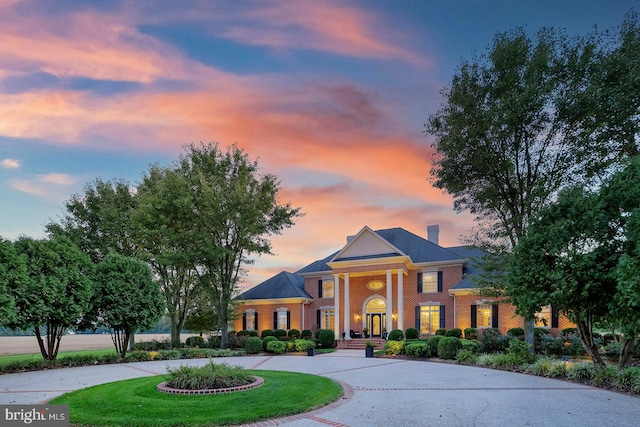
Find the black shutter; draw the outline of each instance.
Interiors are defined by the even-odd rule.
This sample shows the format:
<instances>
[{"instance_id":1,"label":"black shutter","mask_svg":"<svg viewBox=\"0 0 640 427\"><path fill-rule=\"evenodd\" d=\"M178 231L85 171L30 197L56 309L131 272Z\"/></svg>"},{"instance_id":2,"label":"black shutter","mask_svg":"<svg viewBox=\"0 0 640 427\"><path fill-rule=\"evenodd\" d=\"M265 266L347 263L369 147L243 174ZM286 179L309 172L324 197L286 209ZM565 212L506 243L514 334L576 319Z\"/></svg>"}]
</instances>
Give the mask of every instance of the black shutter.
<instances>
[{"instance_id":1,"label":"black shutter","mask_svg":"<svg viewBox=\"0 0 640 427\"><path fill-rule=\"evenodd\" d=\"M246 325L246 313L243 313L242 316L242 329L245 330L246 330L247 326Z\"/></svg>"},{"instance_id":2,"label":"black shutter","mask_svg":"<svg viewBox=\"0 0 640 427\"><path fill-rule=\"evenodd\" d=\"M494 328L498 328L498 306L499 305L495 304L491 306L492 312L492 316L491 327Z\"/></svg>"},{"instance_id":3,"label":"black shutter","mask_svg":"<svg viewBox=\"0 0 640 427\"><path fill-rule=\"evenodd\" d=\"M442 292L443 290L443 273L442 271L438 271L437 274L437 292Z\"/></svg>"},{"instance_id":4,"label":"black shutter","mask_svg":"<svg viewBox=\"0 0 640 427\"><path fill-rule=\"evenodd\" d=\"M258 324L258 312L256 312L255 315L255 330L258 331L259 331Z\"/></svg>"},{"instance_id":5,"label":"black shutter","mask_svg":"<svg viewBox=\"0 0 640 427\"><path fill-rule=\"evenodd\" d=\"M290 311L287 311L287 317L286 326L287 330L291 329L290 324Z\"/></svg>"},{"instance_id":6,"label":"black shutter","mask_svg":"<svg viewBox=\"0 0 640 427\"><path fill-rule=\"evenodd\" d=\"M559 326L559 316L558 312L556 308L552 303L551 306L551 327L554 328L558 328Z\"/></svg>"},{"instance_id":7,"label":"black shutter","mask_svg":"<svg viewBox=\"0 0 640 427\"><path fill-rule=\"evenodd\" d=\"M321 311L319 308L317 311L317 328L320 329L321 327Z\"/></svg>"},{"instance_id":8,"label":"black shutter","mask_svg":"<svg viewBox=\"0 0 640 427\"><path fill-rule=\"evenodd\" d=\"M471 328L476 328L477 326L477 306L475 305L471 305L471 311L470 315L471 319Z\"/></svg>"},{"instance_id":9,"label":"black shutter","mask_svg":"<svg viewBox=\"0 0 640 427\"><path fill-rule=\"evenodd\" d=\"M273 316L273 330L279 329L278 326L278 312L276 311L274 311Z\"/></svg>"},{"instance_id":10,"label":"black shutter","mask_svg":"<svg viewBox=\"0 0 640 427\"><path fill-rule=\"evenodd\" d=\"M418 272L417 277L417 290L418 294L424 293L423 292L423 274L422 272Z\"/></svg>"},{"instance_id":11,"label":"black shutter","mask_svg":"<svg viewBox=\"0 0 640 427\"><path fill-rule=\"evenodd\" d=\"M421 328L420 321L421 321L420 316L420 306L416 306L415 309L415 328L419 330L419 332Z\"/></svg>"},{"instance_id":12,"label":"black shutter","mask_svg":"<svg viewBox=\"0 0 640 427\"><path fill-rule=\"evenodd\" d=\"M323 298L323 282L321 278L319 281L318 279L318 296L319 298Z\"/></svg>"},{"instance_id":13,"label":"black shutter","mask_svg":"<svg viewBox=\"0 0 640 427\"><path fill-rule=\"evenodd\" d=\"M445 307L444 305L440 305L440 322L439 326L441 329L445 329L446 328L445 323Z\"/></svg>"}]
</instances>

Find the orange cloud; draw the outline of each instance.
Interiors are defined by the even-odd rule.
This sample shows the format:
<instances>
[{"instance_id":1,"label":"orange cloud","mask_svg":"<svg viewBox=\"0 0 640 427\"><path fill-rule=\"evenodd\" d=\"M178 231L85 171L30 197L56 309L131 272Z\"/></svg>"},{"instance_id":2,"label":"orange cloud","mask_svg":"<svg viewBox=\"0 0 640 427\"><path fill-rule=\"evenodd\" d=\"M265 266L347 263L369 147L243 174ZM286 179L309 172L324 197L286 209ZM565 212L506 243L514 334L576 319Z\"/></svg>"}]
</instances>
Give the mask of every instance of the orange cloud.
<instances>
[{"instance_id":1,"label":"orange cloud","mask_svg":"<svg viewBox=\"0 0 640 427\"><path fill-rule=\"evenodd\" d=\"M16 169L20 167L20 163L16 160L15 159L5 158L0 164L2 167L10 169Z\"/></svg>"}]
</instances>

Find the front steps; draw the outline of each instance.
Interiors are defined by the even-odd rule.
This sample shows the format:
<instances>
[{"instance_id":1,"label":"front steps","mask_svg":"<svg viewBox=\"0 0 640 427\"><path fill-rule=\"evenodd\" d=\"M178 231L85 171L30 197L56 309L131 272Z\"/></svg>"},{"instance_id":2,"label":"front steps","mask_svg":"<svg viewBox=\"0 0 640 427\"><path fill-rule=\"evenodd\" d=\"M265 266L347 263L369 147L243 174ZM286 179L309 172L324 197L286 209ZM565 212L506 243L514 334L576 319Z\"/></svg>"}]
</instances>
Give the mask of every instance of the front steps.
<instances>
[{"instance_id":1,"label":"front steps","mask_svg":"<svg viewBox=\"0 0 640 427\"><path fill-rule=\"evenodd\" d=\"M377 351L383 349L386 342L384 339L378 338L365 338L361 339L339 340L337 342L337 349L347 349L352 350L361 349L365 349L367 341L374 344Z\"/></svg>"}]
</instances>

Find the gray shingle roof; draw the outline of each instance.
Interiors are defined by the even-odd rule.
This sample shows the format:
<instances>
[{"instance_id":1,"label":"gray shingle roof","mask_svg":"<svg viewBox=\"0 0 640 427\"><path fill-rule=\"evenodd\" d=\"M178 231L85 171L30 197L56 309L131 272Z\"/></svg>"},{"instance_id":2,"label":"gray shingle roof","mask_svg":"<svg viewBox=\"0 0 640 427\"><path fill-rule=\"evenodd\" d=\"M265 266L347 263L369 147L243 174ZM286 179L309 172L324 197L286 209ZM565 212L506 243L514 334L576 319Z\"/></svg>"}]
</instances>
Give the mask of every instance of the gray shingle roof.
<instances>
[{"instance_id":1,"label":"gray shingle roof","mask_svg":"<svg viewBox=\"0 0 640 427\"><path fill-rule=\"evenodd\" d=\"M480 266L483 258L487 253L481 248L468 246L459 246L448 248L448 250L457 254L461 257L469 260L463 272L464 277L463 280L454 286L453 289L466 289L475 288L473 277L479 275L482 271Z\"/></svg>"},{"instance_id":2,"label":"gray shingle roof","mask_svg":"<svg viewBox=\"0 0 640 427\"><path fill-rule=\"evenodd\" d=\"M271 299L288 298L312 298L304 289L304 279L299 275L283 271L239 295L236 299L241 300Z\"/></svg>"}]
</instances>

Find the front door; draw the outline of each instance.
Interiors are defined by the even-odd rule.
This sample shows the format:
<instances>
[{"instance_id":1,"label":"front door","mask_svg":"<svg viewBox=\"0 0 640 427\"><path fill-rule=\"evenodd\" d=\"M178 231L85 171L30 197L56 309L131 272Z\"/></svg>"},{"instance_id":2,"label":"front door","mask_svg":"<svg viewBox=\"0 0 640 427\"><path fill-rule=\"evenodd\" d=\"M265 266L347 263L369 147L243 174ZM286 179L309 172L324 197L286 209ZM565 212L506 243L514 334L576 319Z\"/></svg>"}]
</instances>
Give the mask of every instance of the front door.
<instances>
[{"instance_id":1,"label":"front door","mask_svg":"<svg viewBox=\"0 0 640 427\"><path fill-rule=\"evenodd\" d=\"M366 315L366 323L370 336L375 337L380 337L386 324L386 305L383 299L378 298L374 298L367 303L365 307Z\"/></svg>"}]
</instances>

